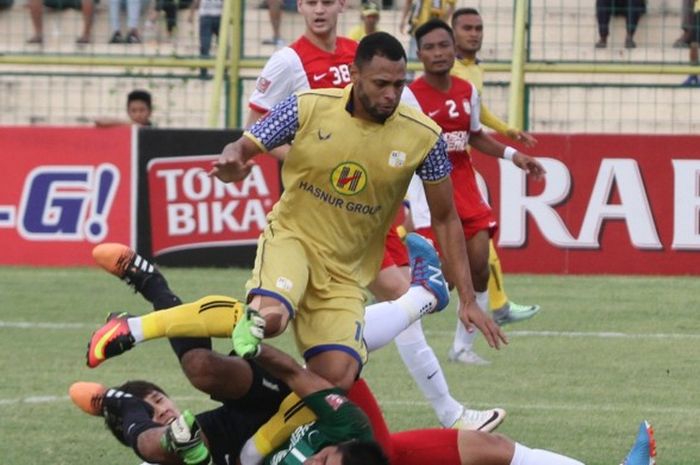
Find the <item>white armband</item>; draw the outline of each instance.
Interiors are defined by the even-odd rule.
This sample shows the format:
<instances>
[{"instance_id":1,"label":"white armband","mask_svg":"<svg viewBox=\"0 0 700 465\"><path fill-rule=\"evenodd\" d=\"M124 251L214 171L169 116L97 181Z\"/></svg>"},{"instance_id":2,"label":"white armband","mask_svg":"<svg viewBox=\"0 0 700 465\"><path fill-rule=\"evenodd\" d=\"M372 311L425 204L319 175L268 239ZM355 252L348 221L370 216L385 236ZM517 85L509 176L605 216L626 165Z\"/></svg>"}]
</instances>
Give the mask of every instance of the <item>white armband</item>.
<instances>
[{"instance_id":1,"label":"white armband","mask_svg":"<svg viewBox=\"0 0 700 465\"><path fill-rule=\"evenodd\" d=\"M510 146L506 146L503 152L503 157L504 159L512 161L514 157L518 150Z\"/></svg>"}]
</instances>

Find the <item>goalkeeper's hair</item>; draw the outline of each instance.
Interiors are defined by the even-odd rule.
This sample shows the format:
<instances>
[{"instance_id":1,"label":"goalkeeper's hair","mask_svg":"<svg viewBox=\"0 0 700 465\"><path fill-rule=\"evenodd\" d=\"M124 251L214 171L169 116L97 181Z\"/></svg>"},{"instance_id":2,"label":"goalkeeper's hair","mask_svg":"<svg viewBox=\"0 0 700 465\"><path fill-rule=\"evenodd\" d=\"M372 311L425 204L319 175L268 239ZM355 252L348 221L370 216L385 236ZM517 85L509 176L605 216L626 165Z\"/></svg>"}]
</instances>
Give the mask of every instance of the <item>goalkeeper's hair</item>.
<instances>
[{"instance_id":1,"label":"goalkeeper's hair","mask_svg":"<svg viewBox=\"0 0 700 465\"><path fill-rule=\"evenodd\" d=\"M143 380L130 380L115 389L131 394L135 397L143 399L152 393L155 392L161 393L167 397L167 393L157 385L151 382Z\"/></svg>"},{"instance_id":2,"label":"goalkeeper's hair","mask_svg":"<svg viewBox=\"0 0 700 465\"><path fill-rule=\"evenodd\" d=\"M389 461L379 444L373 441L348 441L338 445L338 450L342 455L342 465L389 465Z\"/></svg>"},{"instance_id":3,"label":"goalkeeper's hair","mask_svg":"<svg viewBox=\"0 0 700 465\"><path fill-rule=\"evenodd\" d=\"M139 380L131 380L113 389L133 395L133 399L138 399L149 419L153 413L152 408L143 400L149 395L155 391L167 396L164 390L155 384L147 381ZM131 413L120 409L103 408L102 414L105 421L105 425L118 441L127 447L132 446L138 455L137 449L134 446L130 437L126 437L123 428L123 424L124 416ZM135 439L142 430L158 425L152 422L147 421L140 423L138 428L133 431Z\"/></svg>"}]
</instances>

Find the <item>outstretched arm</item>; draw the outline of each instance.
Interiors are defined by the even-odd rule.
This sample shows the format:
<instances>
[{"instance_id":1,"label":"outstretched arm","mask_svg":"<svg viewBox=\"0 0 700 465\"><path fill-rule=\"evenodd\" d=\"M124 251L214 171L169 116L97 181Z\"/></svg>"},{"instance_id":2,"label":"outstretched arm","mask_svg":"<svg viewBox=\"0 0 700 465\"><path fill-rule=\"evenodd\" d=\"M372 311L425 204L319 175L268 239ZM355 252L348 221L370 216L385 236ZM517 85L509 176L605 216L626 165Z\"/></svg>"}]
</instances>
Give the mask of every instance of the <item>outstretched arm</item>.
<instances>
[{"instance_id":1,"label":"outstretched arm","mask_svg":"<svg viewBox=\"0 0 700 465\"><path fill-rule=\"evenodd\" d=\"M452 184L449 177L441 182L424 184L427 201L430 209L432 224L439 246L443 253L445 273L448 278L456 287L460 298L458 314L461 320L469 332L473 330L471 326L473 324L483 333L488 343L492 347L499 348L501 343L507 343L506 337L492 319L484 314L476 303L474 290L469 269L469 260L466 249L466 243L462 226L454 205Z\"/></svg>"},{"instance_id":2,"label":"outstretched arm","mask_svg":"<svg viewBox=\"0 0 700 465\"><path fill-rule=\"evenodd\" d=\"M511 159L514 164L525 171L536 179L541 179L545 175L546 171L537 159L528 155L518 151L501 143L484 132L484 130L474 134L470 138L469 144L484 154L499 158L504 158Z\"/></svg>"}]
</instances>

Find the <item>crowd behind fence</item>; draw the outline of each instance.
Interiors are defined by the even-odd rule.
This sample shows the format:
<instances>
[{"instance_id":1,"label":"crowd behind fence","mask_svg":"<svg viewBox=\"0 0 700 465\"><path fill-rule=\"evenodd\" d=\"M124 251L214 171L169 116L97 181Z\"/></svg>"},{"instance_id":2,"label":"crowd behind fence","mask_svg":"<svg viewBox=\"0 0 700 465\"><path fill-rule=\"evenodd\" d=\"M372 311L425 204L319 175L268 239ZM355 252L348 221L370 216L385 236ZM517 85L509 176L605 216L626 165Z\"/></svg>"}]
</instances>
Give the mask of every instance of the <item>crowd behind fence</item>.
<instances>
[{"instance_id":1,"label":"crowd behind fence","mask_svg":"<svg viewBox=\"0 0 700 465\"><path fill-rule=\"evenodd\" d=\"M0 54L14 54L34 58L68 55L108 57L115 65L108 71L91 67L58 67L18 65L0 65L0 124L90 124L94 115L123 113L125 93L134 88L147 88L154 94L154 122L165 127L206 127L213 82L199 69L173 67L167 70L144 67L126 68L121 62L127 57L196 57L200 56L199 29L188 0L139 0L138 41L128 41L129 29L122 20L122 40L114 43L113 19L110 15L110 3L116 1L124 10L132 0L96 0L88 39L84 40L85 14L81 3L95 0L1 0L0 23L5 39L0 44ZM529 74L526 80L526 126L530 131L571 132L700 133L700 88L680 86L686 76L667 74L637 74L624 72L613 74ZM605 47L600 47L599 19L594 0L530 0L527 17L529 22L526 58L529 62L633 65L637 64L688 65L688 49L684 37L684 0L639 0L645 7L632 36L634 44L629 44L629 15L612 15ZM478 7L485 24L485 36L480 58L487 64L508 64L513 54L513 0L458 1L456 5ZM269 43L273 34L263 0L244 0L242 7L242 57L266 59L280 44ZM487 73L484 99L501 118L507 115L509 73ZM379 27L408 43L408 36L400 32L401 0L384 0ZM286 2L282 18L281 37L287 44L303 32L303 20L294 10L294 3ZM241 89L240 110L244 114L257 70L243 70L244 79L231 81ZM338 28L342 34L359 22L359 0L348 2ZM36 1L67 8L42 8L42 33L39 42L31 15ZM222 108L220 122L224 122L224 112L236 110Z\"/></svg>"}]
</instances>

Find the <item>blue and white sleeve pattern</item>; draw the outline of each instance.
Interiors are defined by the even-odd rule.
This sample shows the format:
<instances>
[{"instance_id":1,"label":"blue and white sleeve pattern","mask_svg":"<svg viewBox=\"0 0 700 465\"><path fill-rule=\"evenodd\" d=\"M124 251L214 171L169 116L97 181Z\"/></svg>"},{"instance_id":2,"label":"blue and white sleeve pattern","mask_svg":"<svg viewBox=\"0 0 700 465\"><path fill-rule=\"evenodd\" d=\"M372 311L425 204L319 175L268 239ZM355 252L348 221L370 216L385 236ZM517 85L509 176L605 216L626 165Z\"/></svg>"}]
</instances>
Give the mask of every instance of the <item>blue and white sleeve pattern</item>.
<instances>
[{"instance_id":1,"label":"blue and white sleeve pattern","mask_svg":"<svg viewBox=\"0 0 700 465\"><path fill-rule=\"evenodd\" d=\"M424 161L418 168L416 172L421 179L426 182L433 182L442 180L450 174L452 170L452 166L447 151L447 144L441 135L438 140L432 148Z\"/></svg>"},{"instance_id":2,"label":"blue and white sleeve pattern","mask_svg":"<svg viewBox=\"0 0 700 465\"><path fill-rule=\"evenodd\" d=\"M298 102L297 96L293 94L280 102L271 109L269 113L255 123L247 132L253 136L268 150L292 142L299 127Z\"/></svg>"}]
</instances>

